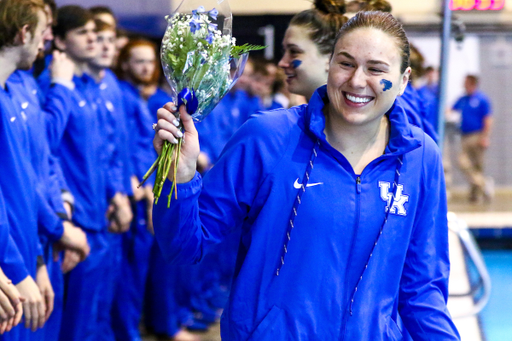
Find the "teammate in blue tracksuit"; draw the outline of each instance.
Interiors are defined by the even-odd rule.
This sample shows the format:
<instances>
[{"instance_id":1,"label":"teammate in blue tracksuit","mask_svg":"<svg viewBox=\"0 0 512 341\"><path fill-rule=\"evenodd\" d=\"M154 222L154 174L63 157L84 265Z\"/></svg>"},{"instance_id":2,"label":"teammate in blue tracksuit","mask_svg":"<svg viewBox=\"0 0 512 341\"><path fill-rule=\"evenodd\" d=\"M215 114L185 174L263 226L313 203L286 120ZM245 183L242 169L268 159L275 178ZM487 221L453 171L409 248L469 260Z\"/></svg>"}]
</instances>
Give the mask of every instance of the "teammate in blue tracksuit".
<instances>
[{"instance_id":1,"label":"teammate in blue tracksuit","mask_svg":"<svg viewBox=\"0 0 512 341\"><path fill-rule=\"evenodd\" d=\"M151 190L152 179L149 179L145 187L137 188L144 175L156 158L155 154L148 148L151 134L152 116L148 109L147 101L142 98L137 87L131 82L126 81L125 73L121 72L120 76L124 80L119 83L123 95L122 99L125 110L125 118L130 136L128 143L130 162L132 166L133 205L134 217L129 231L123 235L120 275L126 283L116 291L112 311L112 326L117 340L141 340L139 327L142 311L144 292L146 285L150 251L154 240L152 234L148 231L146 222L147 202L146 196ZM126 52L122 52L118 62L123 65L128 62L124 56ZM150 60L149 64L153 71L155 62ZM153 72L148 72L150 78ZM148 50L153 51L152 45ZM148 60L143 62L148 65Z\"/></svg>"},{"instance_id":2,"label":"teammate in blue tracksuit","mask_svg":"<svg viewBox=\"0 0 512 341\"><path fill-rule=\"evenodd\" d=\"M61 249L73 250L79 254L81 259L85 258L88 252L87 238L82 231L71 224L62 199L62 178L59 164L52 159L47 140L45 110L67 113L70 109L70 90L61 84L54 82L45 99L31 73L23 70L16 70L7 81L7 86L12 96L13 102L19 113L18 120L22 122L29 145L31 163L36 176L36 183L41 195L41 207L38 216L38 231L43 250L45 262L54 293L53 310L43 329L38 331L33 337L46 340L58 340L62 311L64 291L60 257L54 261L54 243L58 243L57 247ZM52 67L52 73L54 77L62 76L67 73L67 77L72 76L72 69L66 69L66 61L62 64L63 57L59 54L54 60ZM42 39L46 41L53 39L51 32L52 16L52 10L49 6L45 5L47 26Z\"/></svg>"},{"instance_id":3,"label":"teammate in blue tracksuit","mask_svg":"<svg viewBox=\"0 0 512 341\"><path fill-rule=\"evenodd\" d=\"M426 67L425 72L426 84L417 90L419 95L426 104L427 112L427 119L434 128L437 133L438 129L438 99L439 95L438 76L438 72L432 67Z\"/></svg>"},{"instance_id":4,"label":"teammate in blue tracksuit","mask_svg":"<svg viewBox=\"0 0 512 341\"><path fill-rule=\"evenodd\" d=\"M114 27L100 20L95 20L96 27L98 51L97 55L89 64L89 71L96 82L98 96L96 100L101 121L101 125L105 127L105 137L107 148L104 156L110 159L111 163L108 169L108 182L115 187L119 202L123 201L120 208L118 205L113 213L107 237L108 243L108 255L109 269L107 277L103 279L107 285L100 298L99 313L99 327L98 340L116 340L112 326L111 313L117 288L122 282L122 242L123 238L121 234L128 230L133 216L128 196L132 194L131 183L132 170L128 147L128 133L125 121L125 112L123 100L123 94L116 77L109 68L113 63L116 50L115 45L116 35Z\"/></svg>"},{"instance_id":5,"label":"teammate in blue tracksuit","mask_svg":"<svg viewBox=\"0 0 512 341\"><path fill-rule=\"evenodd\" d=\"M78 6L66 6L59 9L57 24L54 28L55 44L58 49L65 52L75 65L75 74L73 78L75 89L72 93L72 109L68 115L53 115L46 118L51 151L58 157L64 176L70 191L75 196L75 210L72 218L74 223L85 231L91 247L89 258L81 263L68 274L65 280L66 294L60 340L97 340L100 296L105 288L104 280L109 272L107 223L106 214L109 202L116 194L116 187L108 181L107 175L111 166L108 154L110 150L104 139L107 127L103 124L98 109L98 90L96 82L84 72L88 64L97 54L95 25L91 14L86 10ZM51 82L48 69L39 78L41 88L47 91Z\"/></svg>"},{"instance_id":6,"label":"teammate in blue tracksuit","mask_svg":"<svg viewBox=\"0 0 512 341\"><path fill-rule=\"evenodd\" d=\"M154 239L151 233L147 230L146 217L146 206L145 191L142 191L142 197L137 197L133 207L134 218L129 231L122 236L122 256L120 270L120 277L125 281L123 286L119 287L115 294L112 315L113 329L117 340L141 340L139 328L143 303L144 292L149 264L149 256ZM128 126L131 133L128 143L133 170L132 175L136 177L135 184L137 185L156 158L148 147L149 132L143 132L144 130L151 129L152 119L146 103L139 95L137 89L123 80L120 85L123 95L123 99L126 110ZM141 131L147 137L141 136ZM140 162L141 158L147 162ZM147 182L151 184L152 178ZM141 189L136 189L134 193Z\"/></svg>"},{"instance_id":7,"label":"teammate in blue tracksuit","mask_svg":"<svg viewBox=\"0 0 512 341\"><path fill-rule=\"evenodd\" d=\"M203 180L194 172L199 145L193 122L182 105L180 112L187 142L182 150L178 175L178 199L167 209L166 203L156 205L153 216L157 240L167 259L177 262L197 263L209 249L233 229L241 229L242 234L232 292L221 322L221 336L228 340L403 340L403 335L397 325L398 313L414 340L460 340L446 307L449 274L447 208L441 159L435 143L419 129L409 124L404 111L396 102L396 97L404 92L410 73L407 37L400 24L387 12L359 12L340 29L330 63L327 85L318 89L307 105L269 113L250 119L227 145L219 161ZM160 111L154 145L160 151L164 139L175 144L178 132L172 121L174 108L168 106ZM168 182L163 191L171 189Z\"/></svg>"},{"instance_id":8,"label":"teammate in blue tracksuit","mask_svg":"<svg viewBox=\"0 0 512 341\"><path fill-rule=\"evenodd\" d=\"M59 170L51 169L59 166L56 162L51 162L50 151L47 140L45 116L42 106L45 100L40 97L41 92L35 80L28 71L18 70L6 81L12 96L14 105L18 108L18 119L23 124L30 147L30 158L36 177L36 183L42 198L42 207L38 216L38 230L44 254L45 263L47 267L55 296L54 301L54 309L43 331L45 340L58 340L58 332L60 328L64 290L63 285L63 277L60 259L54 261L54 250L53 243L57 242L62 246L71 246L85 257L87 250L87 244L85 234L70 223L61 196L61 185L58 177L51 174L58 174ZM61 111L66 112L70 110L69 96L71 91L61 84L54 84L48 94L48 109L53 110L57 108ZM54 63L53 68L59 67Z\"/></svg>"},{"instance_id":9,"label":"teammate in blue tracksuit","mask_svg":"<svg viewBox=\"0 0 512 341\"><path fill-rule=\"evenodd\" d=\"M22 296L26 298L24 305L25 329L21 324L1 337L2 340L38 340L37 336L32 332L42 327L51 313L53 304L53 292L44 262L42 249L38 237L38 222L43 218L45 202L37 185L36 175L30 161L30 147L28 141L26 127L13 101L13 94L6 82L10 75L17 69L29 69L43 46L43 33L46 28L47 20L43 2L31 1L8 0L0 2L0 15L3 19L0 25L0 31L6 33L0 43L0 60L3 70L0 80L0 164L2 164L2 176L0 182L5 201L6 212L12 238L24 262L23 267L12 272L5 268L6 275L13 280ZM19 27L17 31L6 28Z\"/></svg>"}]
</instances>

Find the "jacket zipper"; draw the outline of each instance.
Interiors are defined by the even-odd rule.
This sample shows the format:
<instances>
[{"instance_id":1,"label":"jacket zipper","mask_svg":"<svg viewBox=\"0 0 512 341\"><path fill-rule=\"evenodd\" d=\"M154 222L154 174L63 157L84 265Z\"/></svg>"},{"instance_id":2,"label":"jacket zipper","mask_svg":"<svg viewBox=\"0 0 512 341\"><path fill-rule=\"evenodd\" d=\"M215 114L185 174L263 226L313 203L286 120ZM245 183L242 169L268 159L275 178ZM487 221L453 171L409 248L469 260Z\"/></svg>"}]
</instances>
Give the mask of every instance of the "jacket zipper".
<instances>
[{"instance_id":1,"label":"jacket zipper","mask_svg":"<svg viewBox=\"0 0 512 341\"><path fill-rule=\"evenodd\" d=\"M342 324L340 330L338 339L343 341L345 338L346 326L348 319L352 314L352 308L353 298L352 292L349 296L350 302L349 301L348 313L345 308L341 311L344 311L342 319ZM361 177L357 175L356 182L356 219L355 224L357 230L360 222L360 205L362 188L361 183Z\"/></svg>"},{"instance_id":2,"label":"jacket zipper","mask_svg":"<svg viewBox=\"0 0 512 341\"><path fill-rule=\"evenodd\" d=\"M361 183L361 177L357 175L356 182L356 194L357 192L356 199L356 212L357 216L356 223L356 227L357 231L359 229L360 219L360 209L361 203L360 205L362 188ZM350 298L349 307L349 312L351 316L352 314L352 308L354 300L353 293Z\"/></svg>"}]
</instances>

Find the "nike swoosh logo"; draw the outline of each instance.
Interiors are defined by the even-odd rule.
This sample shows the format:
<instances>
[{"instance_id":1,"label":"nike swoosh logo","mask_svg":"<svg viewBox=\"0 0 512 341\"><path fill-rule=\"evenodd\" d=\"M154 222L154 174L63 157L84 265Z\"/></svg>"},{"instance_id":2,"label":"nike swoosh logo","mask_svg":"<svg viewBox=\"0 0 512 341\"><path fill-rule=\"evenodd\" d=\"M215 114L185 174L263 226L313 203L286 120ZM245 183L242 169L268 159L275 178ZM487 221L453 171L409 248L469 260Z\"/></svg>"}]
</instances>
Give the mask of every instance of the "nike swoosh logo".
<instances>
[{"instance_id":1,"label":"nike swoosh logo","mask_svg":"<svg viewBox=\"0 0 512 341\"><path fill-rule=\"evenodd\" d=\"M300 189L302 186L303 185L299 183L299 178L297 178L294 183L294 188L296 189ZM317 183L308 183L306 187L311 187L319 185L322 185L323 183L324 182L321 182Z\"/></svg>"}]
</instances>

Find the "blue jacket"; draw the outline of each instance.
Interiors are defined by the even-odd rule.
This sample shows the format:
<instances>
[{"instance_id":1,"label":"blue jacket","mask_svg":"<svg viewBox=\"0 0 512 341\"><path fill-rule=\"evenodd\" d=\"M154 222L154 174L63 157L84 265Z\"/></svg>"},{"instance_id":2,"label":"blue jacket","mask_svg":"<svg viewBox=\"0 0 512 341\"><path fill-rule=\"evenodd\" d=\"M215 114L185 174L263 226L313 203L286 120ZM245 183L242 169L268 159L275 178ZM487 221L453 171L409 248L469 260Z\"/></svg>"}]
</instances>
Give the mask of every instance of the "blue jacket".
<instances>
[{"instance_id":1,"label":"blue jacket","mask_svg":"<svg viewBox=\"0 0 512 341\"><path fill-rule=\"evenodd\" d=\"M149 108L150 113L155 120L157 116L157 111L167 103L172 101L172 99L170 95L158 87L156 91L151 97L150 96L147 100L148 110Z\"/></svg>"},{"instance_id":2,"label":"blue jacket","mask_svg":"<svg viewBox=\"0 0 512 341\"><path fill-rule=\"evenodd\" d=\"M117 78L112 71L107 69L104 78L97 84L99 95L98 108L106 136L107 149L105 151L105 162L109 164L108 173L108 180L109 186L114 192L111 196L117 192L132 195L131 181L130 179L133 174L133 169L129 155L128 142L127 144L128 134L123 97Z\"/></svg>"},{"instance_id":3,"label":"blue jacket","mask_svg":"<svg viewBox=\"0 0 512 341\"><path fill-rule=\"evenodd\" d=\"M397 102L404 110L410 123L419 127L436 142L438 138L437 132L429 119L430 114L427 105L427 101L421 98L416 89L415 90L410 83L406 88L402 96L397 98Z\"/></svg>"},{"instance_id":4,"label":"blue jacket","mask_svg":"<svg viewBox=\"0 0 512 341\"><path fill-rule=\"evenodd\" d=\"M7 84L12 95L15 106L19 111L21 120L25 125L31 153L30 157L33 168L37 178L37 185L42 197L41 207L38 222L39 228L39 232L51 241L55 241L60 239L63 233L63 226L58 214L65 215L61 194L61 187L59 179L51 174L58 174L58 171L50 168L59 166L58 164L50 162L51 155L47 139L45 120L45 112L41 109L45 99L40 97L42 94L35 80L32 75L25 71L18 70L8 79ZM66 97L70 95L70 91L61 85L55 85L50 91L52 95L48 97L53 99L55 91L59 93L60 98L64 101L63 110L69 110L69 103L66 102Z\"/></svg>"},{"instance_id":5,"label":"blue jacket","mask_svg":"<svg viewBox=\"0 0 512 341\"><path fill-rule=\"evenodd\" d=\"M92 78L85 74L81 77L75 76L73 80L76 87L71 94L72 105L70 112L49 111L47 117L47 130L51 151L57 157L69 189L75 198L75 210L72 221L78 226L91 231L100 231L106 228L107 223L105 215L108 203L115 190L109 186L107 180L109 164L105 155L107 148L105 137L105 126L101 125L102 121L98 109L97 100L100 98L97 85ZM50 74L47 69L38 80L43 93L49 93L51 83Z\"/></svg>"},{"instance_id":6,"label":"blue jacket","mask_svg":"<svg viewBox=\"0 0 512 341\"><path fill-rule=\"evenodd\" d=\"M237 90L228 93L217 105L210 114L202 121L196 125L199 135L199 140L202 152L207 154L212 164L216 163L223 149L229 140L245 121L248 114L253 114L260 110L259 102L255 96L255 100L251 99L245 91Z\"/></svg>"},{"instance_id":7,"label":"blue jacket","mask_svg":"<svg viewBox=\"0 0 512 341\"><path fill-rule=\"evenodd\" d=\"M0 88L0 161L1 169L0 184L4 197L10 233L24 261L24 269L20 268L13 273L5 273L16 283L28 274L35 277L37 256L42 255L42 251L38 236L38 216L41 198L36 183L36 176L30 162L30 148L25 137L26 127L14 105L10 92L6 86L6 90Z\"/></svg>"},{"instance_id":8,"label":"blue jacket","mask_svg":"<svg viewBox=\"0 0 512 341\"><path fill-rule=\"evenodd\" d=\"M422 87L417 90L419 96L426 107L427 113L427 119L435 130L437 132L439 127L438 118L439 89L437 84L433 85L426 85Z\"/></svg>"},{"instance_id":9,"label":"blue jacket","mask_svg":"<svg viewBox=\"0 0 512 341\"><path fill-rule=\"evenodd\" d=\"M402 335L396 323L399 312L406 328L415 340L458 340L459 336L446 308L449 273L447 211L441 159L435 143L420 130L410 125L401 107L395 105L387 114L391 123L390 139L384 155L370 163L360 175L355 174L345 157L326 142L323 103L328 101L325 85L316 92L308 105L268 113L248 120L227 145L219 161L202 181L198 174L190 183L178 185L178 199L167 209L165 200L155 206L153 218L157 240L166 259L177 262L198 263L207 250L234 229L243 229L232 291L221 321L221 333L224 340L402 340ZM399 184L387 223L380 234L393 181ZM301 186L309 169L309 182L304 192ZM163 192L170 190L168 183Z\"/></svg>"},{"instance_id":10,"label":"blue jacket","mask_svg":"<svg viewBox=\"0 0 512 341\"><path fill-rule=\"evenodd\" d=\"M134 175L141 181L143 177L156 159L157 155L153 148L153 143L154 132L152 128L152 124L157 122L157 110L171 100L170 96L160 89L146 101L140 94L138 89L132 84L126 81L120 81L120 86L123 93L123 98L126 115L126 122L130 135L128 140L128 144L131 156L131 161ZM145 183L153 185L154 179L154 175Z\"/></svg>"}]
</instances>

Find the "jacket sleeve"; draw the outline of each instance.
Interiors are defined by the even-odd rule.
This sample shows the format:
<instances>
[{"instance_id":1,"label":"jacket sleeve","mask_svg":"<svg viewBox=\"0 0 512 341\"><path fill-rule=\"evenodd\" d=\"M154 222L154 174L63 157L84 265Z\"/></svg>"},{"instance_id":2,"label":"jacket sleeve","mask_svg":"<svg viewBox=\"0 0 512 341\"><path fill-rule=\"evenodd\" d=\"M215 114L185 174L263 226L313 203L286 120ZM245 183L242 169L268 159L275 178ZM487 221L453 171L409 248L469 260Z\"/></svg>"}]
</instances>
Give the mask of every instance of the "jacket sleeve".
<instances>
[{"instance_id":1,"label":"jacket sleeve","mask_svg":"<svg viewBox=\"0 0 512 341\"><path fill-rule=\"evenodd\" d=\"M42 91L45 95L46 100L42 107L45 114L46 126L49 146L52 152L55 153L59 146L70 116L72 105L72 91L63 85L56 83L51 84L51 81L43 76L39 80L39 85Z\"/></svg>"},{"instance_id":2,"label":"jacket sleeve","mask_svg":"<svg viewBox=\"0 0 512 341\"><path fill-rule=\"evenodd\" d=\"M128 135L131 130L128 130L126 109L124 107L124 102L123 105L123 112L119 114L118 121L118 129L119 131L117 148L118 146L118 157L122 160L121 179L121 184L124 192L129 196L133 195L131 184L131 177L134 173L133 166L131 161L128 140Z\"/></svg>"},{"instance_id":3,"label":"jacket sleeve","mask_svg":"<svg viewBox=\"0 0 512 341\"><path fill-rule=\"evenodd\" d=\"M139 100L132 104L134 110L131 111L131 121L130 123L134 133L132 136L132 144L134 148L132 155L132 162L135 174L140 182L157 157L152 144L154 136L154 132L152 129L152 125L157 119L152 119L146 102ZM154 175L147 180L146 184L154 184Z\"/></svg>"},{"instance_id":4,"label":"jacket sleeve","mask_svg":"<svg viewBox=\"0 0 512 341\"><path fill-rule=\"evenodd\" d=\"M116 107L114 113L109 110L106 110L107 117L106 132L107 139L106 142L108 155L107 156L108 164L108 169L105 170L107 175L107 196L109 200L118 192L125 194L123 178L123 154L121 148L124 147L121 140L122 134L122 127L119 123L121 118L113 116L117 115L121 117L125 115L123 106L120 108Z\"/></svg>"},{"instance_id":5,"label":"jacket sleeve","mask_svg":"<svg viewBox=\"0 0 512 341\"><path fill-rule=\"evenodd\" d=\"M280 157L282 143L273 143L271 129L261 124L255 119L251 119L235 134L226 147L218 162L208 173L205 177L202 190L202 180L198 173L191 182L178 185L178 200L173 195L169 210L167 206L167 195L170 191L170 182L164 186L160 200L154 207L153 219L155 230L155 236L165 258L170 261L182 263L198 263L210 247L218 243L228 234L236 228L240 228L244 220L248 216L256 196L263 182L272 169L276 160ZM261 136L270 136L263 140Z\"/></svg>"},{"instance_id":6,"label":"jacket sleeve","mask_svg":"<svg viewBox=\"0 0 512 341\"><path fill-rule=\"evenodd\" d=\"M446 195L442 163L440 155L435 144L429 137L425 137L425 141L423 149L422 191L420 195L420 201L407 254L400 284L399 299L399 311L405 325L414 340L461 340L458 332L452 321L447 308L449 269L449 254Z\"/></svg>"},{"instance_id":7,"label":"jacket sleeve","mask_svg":"<svg viewBox=\"0 0 512 341\"><path fill-rule=\"evenodd\" d=\"M63 177L62 171L58 162L53 156L49 156L49 166L50 170L49 179L48 189L50 197L50 203L52 207L59 216L67 214L64 208L64 202L62 196L62 191L66 189L67 185Z\"/></svg>"},{"instance_id":8,"label":"jacket sleeve","mask_svg":"<svg viewBox=\"0 0 512 341\"><path fill-rule=\"evenodd\" d=\"M56 213L39 189L35 191L37 196L36 196L38 203L38 233L43 235L47 237L50 241L54 242L60 240L64 232L63 224L61 219Z\"/></svg>"},{"instance_id":9,"label":"jacket sleeve","mask_svg":"<svg viewBox=\"0 0 512 341\"><path fill-rule=\"evenodd\" d=\"M28 270L26 269L24 261L15 243L10 234L10 229L5 210L5 206L2 193L0 187L0 266L8 278L15 284L19 283L29 275Z\"/></svg>"}]
</instances>

